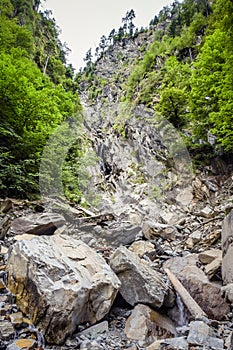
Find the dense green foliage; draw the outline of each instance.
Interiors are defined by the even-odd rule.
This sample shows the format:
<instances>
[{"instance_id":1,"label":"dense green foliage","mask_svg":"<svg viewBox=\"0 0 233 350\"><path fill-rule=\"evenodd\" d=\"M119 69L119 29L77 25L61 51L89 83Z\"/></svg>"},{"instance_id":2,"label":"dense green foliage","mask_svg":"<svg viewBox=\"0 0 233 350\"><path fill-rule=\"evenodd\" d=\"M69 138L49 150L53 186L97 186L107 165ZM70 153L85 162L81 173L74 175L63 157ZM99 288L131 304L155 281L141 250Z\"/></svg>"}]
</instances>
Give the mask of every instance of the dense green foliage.
<instances>
[{"instance_id":1,"label":"dense green foliage","mask_svg":"<svg viewBox=\"0 0 233 350\"><path fill-rule=\"evenodd\" d=\"M188 130L191 136L187 144L194 150L208 146L213 154L217 152L233 152L233 70L232 66L233 58L233 41L232 37L233 21L233 4L231 0L216 0L211 8L210 2L205 0L186 0L182 3L175 2L169 7L165 7L150 23L150 29L155 28L155 41L149 46L142 60L136 62L125 87L124 100L135 103L143 103L155 109L156 113L161 113L178 128ZM160 25L166 21L165 29Z\"/></svg>"},{"instance_id":2,"label":"dense green foliage","mask_svg":"<svg viewBox=\"0 0 233 350\"><path fill-rule=\"evenodd\" d=\"M204 45L201 49L194 66L191 81L191 109L192 119L195 125L194 130L198 136L202 136L205 140L208 132L209 131L216 135L218 141L226 151L233 151L233 68L232 64L233 60L233 3L229 0L224 1L217 0L213 7L213 14L210 24L208 34L205 39Z\"/></svg>"},{"instance_id":3,"label":"dense green foliage","mask_svg":"<svg viewBox=\"0 0 233 350\"><path fill-rule=\"evenodd\" d=\"M20 196L28 196L38 193L38 174L40 157L47 140L57 126L67 117L76 113L80 108L80 104L69 78L62 77L60 66L65 71L62 61L60 61L57 70L53 64L53 76L48 76L45 71L41 72L33 59L36 51L33 34L27 26L27 21L32 20L33 15L38 18L38 14L34 10L30 1L26 2L16 1L0 0L0 68L1 72L0 81L0 160L1 164L0 173L0 187L1 195ZM55 75L61 77L56 82Z\"/></svg>"}]
</instances>

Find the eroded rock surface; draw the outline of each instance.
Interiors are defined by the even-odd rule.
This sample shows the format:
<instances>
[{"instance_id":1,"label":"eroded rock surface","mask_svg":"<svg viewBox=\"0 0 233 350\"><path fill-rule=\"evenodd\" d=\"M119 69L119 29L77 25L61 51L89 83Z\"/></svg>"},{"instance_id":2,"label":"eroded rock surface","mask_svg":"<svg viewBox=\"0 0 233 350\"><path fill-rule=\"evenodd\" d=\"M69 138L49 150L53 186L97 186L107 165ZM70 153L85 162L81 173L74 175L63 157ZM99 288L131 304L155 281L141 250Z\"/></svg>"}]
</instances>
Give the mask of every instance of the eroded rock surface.
<instances>
[{"instance_id":1,"label":"eroded rock surface","mask_svg":"<svg viewBox=\"0 0 233 350\"><path fill-rule=\"evenodd\" d=\"M79 324L87 321L92 324L101 319L107 314L114 300L120 285L120 281L101 256L81 241L65 235L60 236L56 235L54 236L46 236L34 238L29 241L20 241L14 244L11 251L8 263L8 287L12 293L16 295L17 304L24 313L30 316L33 321L43 332L48 342L55 343L62 343L67 335L72 333Z\"/></svg>"}]
</instances>

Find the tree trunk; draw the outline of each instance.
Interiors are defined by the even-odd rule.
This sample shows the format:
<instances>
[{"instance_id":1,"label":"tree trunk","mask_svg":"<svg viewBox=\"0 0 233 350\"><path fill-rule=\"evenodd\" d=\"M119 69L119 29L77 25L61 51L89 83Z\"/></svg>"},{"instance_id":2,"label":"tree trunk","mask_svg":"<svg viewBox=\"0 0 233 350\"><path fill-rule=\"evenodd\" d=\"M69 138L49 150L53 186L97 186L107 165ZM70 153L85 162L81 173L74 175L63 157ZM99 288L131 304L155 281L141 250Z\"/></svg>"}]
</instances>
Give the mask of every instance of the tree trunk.
<instances>
[{"instance_id":1,"label":"tree trunk","mask_svg":"<svg viewBox=\"0 0 233 350\"><path fill-rule=\"evenodd\" d=\"M170 270L166 268L165 271L173 286L176 291L180 296L182 300L190 312L195 318L198 317L207 317L207 315L205 313L196 302L189 293L186 289L182 284Z\"/></svg>"}]
</instances>

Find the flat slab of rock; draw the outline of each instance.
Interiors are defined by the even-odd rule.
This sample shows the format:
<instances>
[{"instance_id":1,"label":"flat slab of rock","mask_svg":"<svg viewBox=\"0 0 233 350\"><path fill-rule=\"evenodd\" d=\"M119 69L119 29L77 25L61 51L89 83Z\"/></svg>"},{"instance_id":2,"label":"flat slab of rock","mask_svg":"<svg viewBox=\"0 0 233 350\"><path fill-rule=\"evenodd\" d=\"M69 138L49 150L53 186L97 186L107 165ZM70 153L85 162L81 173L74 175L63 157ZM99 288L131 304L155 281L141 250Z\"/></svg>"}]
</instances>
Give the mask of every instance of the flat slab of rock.
<instances>
[{"instance_id":1,"label":"flat slab of rock","mask_svg":"<svg viewBox=\"0 0 233 350\"><path fill-rule=\"evenodd\" d=\"M108 322L107 321L103 321L103 322L96 324L88 328L81 332L82 335L92 337L96 336L98 334L107 333L109 330L108 326Z\"/></svg>"},{"instance_id":2,"label":"flat slab of rock","mask_svg":"<svg viewBox=\"0 0 233 350\"><path fill-rule=\"evenodd\" d=\"M213 319L220 320L225 319L226 315L230 312L230 306L224 299L221 294L221 285L217 283L211 282L209 280L205 273L199 268L195 265L198 261L198 254L190 254L184 257L176 257L170 259L164 263L163 267L168 268L180 281L188 291L193 298L208 316Z\"/></svg>"},{"instance_id":3,"label":"flat slab of rock","mask_svg":"<svg viewBox=\"0 0 233 350\"><path fill-rule=\"evenodd\" d=\"M152 269L146 261L141 259L132 252L125 247L121 246L114 252L110 258L110 265L113 270L118 276L121 282L120 292L123 297L130 305L134 305L140 303L145 303L152 306L156 307L160 307L164 304L165 299L169 292L169 289L162 277L162 274Z\"/></svg>"},{"instance_id":4,"label":"flat slab of rock","mask_svg":"<svg viewBox=\"0 0 233 350\"><path fill-rule=\"evenodd\" d=\"M200 253L199 253L198 257L200 261L204 264L209 264L214 260L218 258L222 258L222 251L219 249L211 249L204 251Z\"/></svg>"},{"instance_id":5,"label":"flat slab of rock","mask_svg":"<svg viewBox=\"0 0 233 350\"><path fill-rule=\"evenodd\" d=\"M81 241L65 235L56 235L54 236L40 236L28 241L19 241L14 244L11 251L8 262L8 287L12 293L16 295L16 301L21 310L31 318L33 322L45 335L47 342L52 343L61 344L67 335L72 333L78 325L84 322L88 322L92 324L101 319L107 314L120 287L120 281L102 257Z\"/></svg>"},{"instance_id":6,"label":"flat slab of rock","mask_svg":"<svg viewBox=\"0 0 233 350\"><path fill-rule=\"evenodd\" d=\"M36 349L36 341L33 339L19 339L15 341L7 347L7 350L32 350Z\"/></svg>"},{"instance_id":7,"label":"flat slab of rock","mask_svg":"<svg viewBox=\"0 0 233 350\"><path fill-rule=\"evenodd\" d=\"M17 218L12 222L10 230L16 235L28 234L43 235L52 235L56 230L58 228L64 225L65 221L64 217L59 214L53 213L44 213L42 214L32 214L22 217Z\"/></svg>"}]
</instances>

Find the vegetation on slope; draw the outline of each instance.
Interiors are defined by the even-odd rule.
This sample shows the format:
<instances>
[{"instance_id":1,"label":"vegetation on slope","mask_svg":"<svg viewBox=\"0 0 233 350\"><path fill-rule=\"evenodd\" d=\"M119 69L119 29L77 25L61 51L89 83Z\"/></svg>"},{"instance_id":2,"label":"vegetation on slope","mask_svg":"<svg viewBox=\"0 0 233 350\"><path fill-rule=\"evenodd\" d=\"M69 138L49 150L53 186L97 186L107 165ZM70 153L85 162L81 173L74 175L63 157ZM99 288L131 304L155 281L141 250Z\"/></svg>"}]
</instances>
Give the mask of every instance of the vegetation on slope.
<instances>
[{"instance_id":1,"label":"vegetation on slope","mask_svg":"<svg viewBox=\"0 0 233 350\"><path fill-rule=\"evenodd\" d=\"M186 129L186 135L190 134L188 141L191 150L199 154L202 148L208 148L210 153L233 152L233 128L232 105L233 101L232 66L232 54L233 50L232 39L233 5L232 1L216 0L211 9L209 1L186 0L182 3L174 2L171 7L165 7L160 13L155 23L155 40L146 52L143 59L135 64L125 88L125 100L135 103L142 103L155 109L158 113L162 114L178 128ZM161 33L160 24L161 20L167 22L165 30Z\"/></svg>"},{"instance_id":2,"label":"vegetation on slope","mask_svg":"<svg viewBox=\"0 0 233 350\"><path fill-rule=\"evenodd\" d=\"M73 115L81 108L73 81L68 73L70 67L64 67L64 57L59 58L62 54L60 43L56 41L58 36L53 20L49 20L46 15L36 12L35 5L38 9L39 2L23 1L0 0L0 67L1 71L0 82L0 160L1 164L0 173L0 187L1 195L16 196L27 196L38 193L38 176L40 157L47 140L57 126L67 117ZM37 54L39 49L37 41L43 39L44 47L41 51L45 52L42 65L42 55ZM45 57L46 45L57 52L49 57ZM50 38L51 30L56 34L51 42ZM38 37L36 33L40 24L42 28Z\"/></svg>"}]
</instances>

